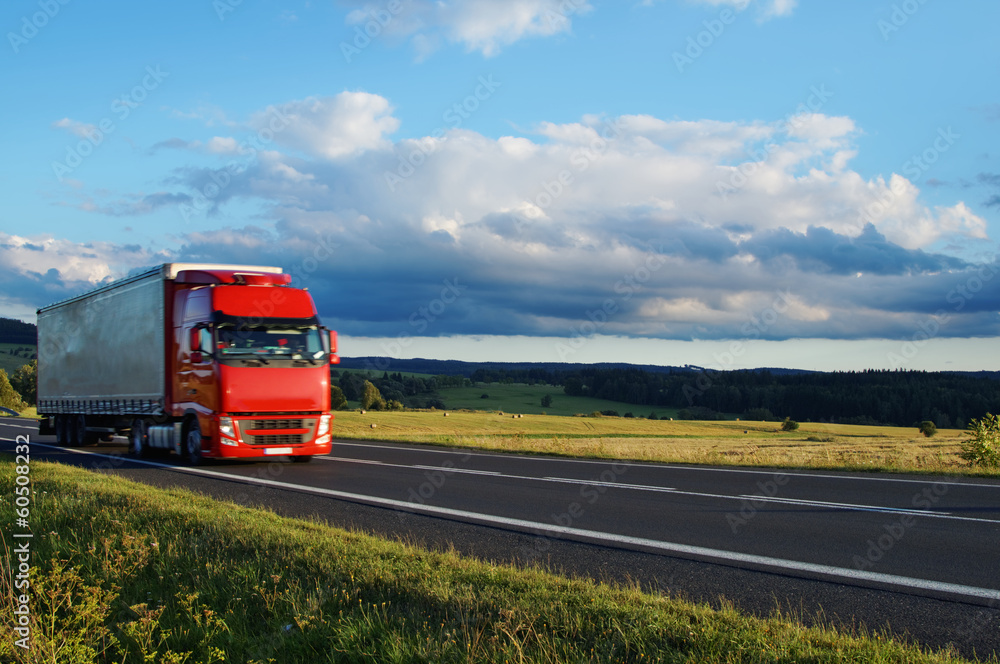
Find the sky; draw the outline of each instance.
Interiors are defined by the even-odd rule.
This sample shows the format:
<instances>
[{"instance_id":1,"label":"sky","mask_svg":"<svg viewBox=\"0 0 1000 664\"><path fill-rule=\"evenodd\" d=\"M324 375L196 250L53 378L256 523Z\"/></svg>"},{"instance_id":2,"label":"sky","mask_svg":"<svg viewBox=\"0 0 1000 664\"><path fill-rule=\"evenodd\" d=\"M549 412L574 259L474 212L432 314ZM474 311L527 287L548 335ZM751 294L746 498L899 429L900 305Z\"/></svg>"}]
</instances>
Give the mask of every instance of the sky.
<instances>
[{"instance_id":1,"label":"sky","mask_svg":"<svg viewBox=\"0 0 1000 664\"><path fill-rule=\"evenodd\" d=\"M473 361L612 362L737 368L1000 370L1000 100L998 96L1000 3L990 0L845 0L836 3L811 0L394 0L364 1L182 0L166 3L11 0L0 7L3 157L0 161L0 315L34 322L35 309L160 262L202 262L281 266L312 293L324 323L340 332L342 356L424 357Z\"/></svg>"}]
</instances>

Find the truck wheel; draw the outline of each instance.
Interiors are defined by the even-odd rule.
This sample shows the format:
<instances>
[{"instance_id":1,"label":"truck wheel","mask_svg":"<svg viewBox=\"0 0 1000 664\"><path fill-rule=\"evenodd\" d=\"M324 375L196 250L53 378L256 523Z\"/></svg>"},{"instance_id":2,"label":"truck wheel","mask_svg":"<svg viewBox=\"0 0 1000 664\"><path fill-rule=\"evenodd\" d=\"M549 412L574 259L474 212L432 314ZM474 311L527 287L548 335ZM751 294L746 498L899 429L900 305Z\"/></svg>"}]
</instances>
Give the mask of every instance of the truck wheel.
<instances>
[{"instance_id":1,"label":"truck wheel","mask_svg":"<svg viewBox=\"0 0 1000 664\"><path fill-rule=\"evenodd\" d=\"M148 431L145 420L136 418L132 423L129 438L129 450L131 454L137 458L145 458L149 456Z\"/></svg>"},{"instance_id":2,"label":"truck wheel","mask_svg":"<svg viewBox=\"0 0 1000 664\"><path fill-rule=\"evenodd\" d=\"M196 421L191 421L186 428L184 441L185 445L185 457L189 464L193 466L201 465L203 459L201 450L202 438L199 425Z\"/></svg>"},{"instance_id":3,"label":"truck wheel","mask_svg":"<svg viewBox=\"0 0 1000 664\"><path fill-rule=\"evenodd\" d=\"M298 456L291 456L290 458L292 462L297 463L308 463L312 461L313 457L312 455L300 455Z\"/></svg>"},{"instance_id":4,"label":"truck wheel","mask_svg":"<svg viewBox=\"0 0 1000 664\"><path fill-rule=\"evenodd\" d=\"M83 444L83 430L85 423L82 415L68 415L66 418L66 435L67 445L75 448Z\"/></svg>"},{"instance_id":5,"label":"truck wheel","mask_svg":"<svg viewBox=\"0 0 1000 664\"><path fill-rule=\"evenodd\" d=\"M85 415L81 414L76 417L76 436L77 444L83 446L96 445L99 440L99 433L87 431L87 421Z\"/></svg>"}]
</instances>

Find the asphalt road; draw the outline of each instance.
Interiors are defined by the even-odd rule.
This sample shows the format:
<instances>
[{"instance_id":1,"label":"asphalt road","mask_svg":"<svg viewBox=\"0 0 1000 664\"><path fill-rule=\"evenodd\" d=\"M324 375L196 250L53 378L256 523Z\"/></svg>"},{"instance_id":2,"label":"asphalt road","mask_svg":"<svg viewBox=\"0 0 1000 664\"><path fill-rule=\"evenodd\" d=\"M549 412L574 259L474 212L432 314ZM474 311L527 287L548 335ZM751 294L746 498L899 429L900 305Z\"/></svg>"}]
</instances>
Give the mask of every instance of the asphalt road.
<instances>
[{"instance_id":1,"label":"asphalt road","mask_svg":"<svg viewBox=\"0 0 1000 664\"><path fill-rule=\"evenodd\" d=\"M798 472L591 461L483 453L401 444L336 441L332 454L306 465L286 463L281 458L257 463L223 462L190 469L169 458L145 462L128 458L122 439L95 447L64 449L34 432L30 421L0 420L0 450L10 452L16 435L31 434L33 460L48 459L112 473L158 486L182 486L244 504L264 506L286 515L316 517L337 525L499 561L543 564L557 571L604 580L637 582L652 590L718 605L721 597L753 613L767 614L778 608L804 619L884 629L931 646L955 645L964 655L1000 653L1000 481L804 471Z\"/></svg>"}]
</instances>

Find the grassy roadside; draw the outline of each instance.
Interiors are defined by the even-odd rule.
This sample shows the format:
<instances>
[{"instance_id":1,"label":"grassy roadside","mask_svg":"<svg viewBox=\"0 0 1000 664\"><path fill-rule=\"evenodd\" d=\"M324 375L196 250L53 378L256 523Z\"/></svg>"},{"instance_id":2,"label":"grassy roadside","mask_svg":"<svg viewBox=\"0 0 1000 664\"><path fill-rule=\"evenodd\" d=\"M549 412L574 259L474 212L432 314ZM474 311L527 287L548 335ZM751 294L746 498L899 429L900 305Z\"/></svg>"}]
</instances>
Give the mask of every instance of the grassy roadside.
<instances>
[{"instance_id":1,"label":"grassy roadside","mask_svg":"<svg viewBox=\"0 0 1000 664\"><path fill-rule=\"evenodd\" d=\"M0 642L0 661L59 662L540 662L966 662L949 652L925 652L881 635L847 635L828 627L805 628L786 618L759 619L644 593L438 553L216 501L189 492L166 491L70 467L32 462L31 549L32 647L25 658L12 643L14 599L10 550L0 560L0 602L4 619L4 638ZM0 493L6 505L12 502L15 466L5 459L0 462Z\"/></svg>"},{"instance_id":2,"label":"grassy roadside","mask_svg":"<svg viewBox=\"0 0 1000 664\"><path fill-rule=\"evenodd\" d=\"M697 464L924 473L1000 477L1000 470L972 468L959 457L960 443L967 437L963 430L942 430L929 439L913 428L803 423L797 431L783 432L777 422L723 421L708 422L649 420L642 418L603 418L526 415L520 418L494 412L448 412L447 418L439 411L376 412L337 411L333 434L339 438L440 444L496 451Z\"/></svg>"}]
</instances>

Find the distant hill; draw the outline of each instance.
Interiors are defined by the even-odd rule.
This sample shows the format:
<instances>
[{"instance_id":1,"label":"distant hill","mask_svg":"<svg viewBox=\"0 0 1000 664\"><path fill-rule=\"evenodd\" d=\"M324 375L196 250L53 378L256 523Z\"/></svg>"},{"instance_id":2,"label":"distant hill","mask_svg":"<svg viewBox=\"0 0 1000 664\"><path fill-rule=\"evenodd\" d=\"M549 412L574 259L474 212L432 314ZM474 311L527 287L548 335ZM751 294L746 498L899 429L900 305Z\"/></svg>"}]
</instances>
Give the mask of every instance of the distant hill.
<instances>
[{"instance_id":1,"label":"distant hill","mask_svg":"<svg viewBox=\"0 0 1000 664\"><path fill-rule=\"evenodd\" d=\"M358 357L354 358L342 358L339 368L361 370L415 373L434 375L462 375L468 377L481 370L491 372L501 371L512 372L529 372L533 370L547 372L569 372L592 368L605 369L635 369L655 373L691 372L697 369L684 367L649 365L637 365L625 363L602 363L590 364L547 362L468 362L453 360L441 360L417 358L413 359L397 359L381 357Z\"/></svg>"},{"instance_id":2,"label":"distant hill","mask_svg":"<svg viewBox=\"0 0 1000 664\"><path fill-rule=\"evenodd\" d=\"M536 371L559 373L581 371L587 369L628 369L656 373L692 373L712 370L692 365L679 366L620 363L596 363L592 364L547 362L471 362L417 358L413 359L398 359L368 356L370 357L343 358L339 368L361 370L415 373L434 375L462 375L471 378L477 371L514 373ZM761 368L747 371L760 372L768 372L774 375L795 375L813 373L819 373L806 370L782 368Z\"/></svg>"},{"instance_id":3,"label":"distant hill","mask_svg":"<svg viewBox=\"0 0 1000 664\"><path fill-rule=\"evenodd\" d=\"M34 346L37 344L37 327L33 324L23 322L19 320L0 317L0 343L18 344L22 344Z\"/></svg>"}]
</instances>

